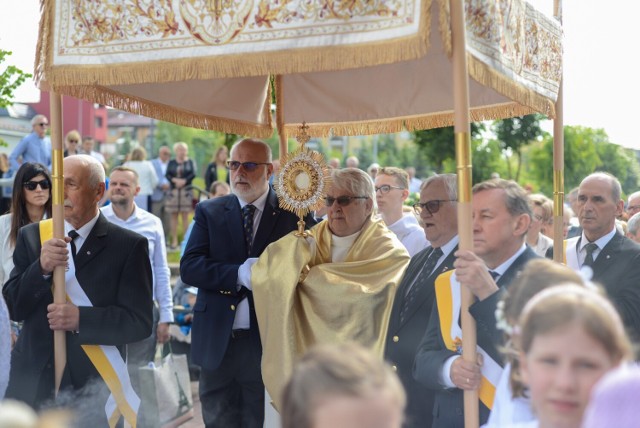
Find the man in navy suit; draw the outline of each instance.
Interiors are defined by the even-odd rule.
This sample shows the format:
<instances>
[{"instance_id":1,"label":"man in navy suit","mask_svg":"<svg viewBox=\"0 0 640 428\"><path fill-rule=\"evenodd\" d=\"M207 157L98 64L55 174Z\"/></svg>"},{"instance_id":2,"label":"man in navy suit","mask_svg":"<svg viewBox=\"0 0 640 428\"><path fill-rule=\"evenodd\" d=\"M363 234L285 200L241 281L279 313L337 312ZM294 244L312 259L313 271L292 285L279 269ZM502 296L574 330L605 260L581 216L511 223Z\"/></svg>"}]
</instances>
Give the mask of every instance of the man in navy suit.
<instances>
[{"instance_id":1,"label":"man in navy suit","mask_svg":"<svg viewBox=\"0 0 640 428\"><path fill-rule=\"evenodd\" d=\"M434 392L413 379L412 371L415 356L431 315L435 294L434 281L440 273L453 269L454 255L458 245L457 206L457 177L454 173L430 176L422 185L419 204L413 206L421 218L426 239L432 244L413 256L396 293L386 338L385 357L394 367L404 386L408 399L404 427L431 428Z\"/></svg>"},{"instance_id":2,"label":"man in navy suit","mask_svg":"<svg viewBox=\"0 0 640 428\"><path fill-rule=\"evenodd\" d=\"M233 194L197 204L192 232L181 261L181 280L198 288L193 320L191 350L193 362L201 367L200 394L204 421L207 427L262 427L264 418L264 388L260 367L262 350L251 292L238 284L239 271L245 272L250 269L251 263L272 242L297 229L297 217L292 213L279 209L276 193L269 187L269 179L273 172L271 149L265 142L246 138L232 146L230 157L231 185Z\"/></svg>"},{"instance_id":3,"label":"man in navy suit","mask_svg":"<svg viewBox=\"0 0 640 428\"><path fill-rule=\"evenodd\" d=\"M415 359L414 376L416 380L435 392L432 428L464 428L463 390L479 390L480 404L480 425L487 422L494 391L480 384L483 378L495 386L500 377L502 361L500 350L503 336L496 326L495 309L502 294L526 263L537 256L525 243L525 237L531 221L531 211L525 191L516 182L499 179L495 179L476 184L473 189L473 251L459 249L455 254L457 259L454 263L456 280L452 278L449 286L449 273L442 274L436 281L436 303ZM447 295L445 291L467 287L477 300L468 308L477 325L477 343L483 357L481 362L471 362L461 359L459 319L460 308L456 313L452 304L454 293ZM440 281L447 275L447 282Z\"/></svg>"}]
</instances>

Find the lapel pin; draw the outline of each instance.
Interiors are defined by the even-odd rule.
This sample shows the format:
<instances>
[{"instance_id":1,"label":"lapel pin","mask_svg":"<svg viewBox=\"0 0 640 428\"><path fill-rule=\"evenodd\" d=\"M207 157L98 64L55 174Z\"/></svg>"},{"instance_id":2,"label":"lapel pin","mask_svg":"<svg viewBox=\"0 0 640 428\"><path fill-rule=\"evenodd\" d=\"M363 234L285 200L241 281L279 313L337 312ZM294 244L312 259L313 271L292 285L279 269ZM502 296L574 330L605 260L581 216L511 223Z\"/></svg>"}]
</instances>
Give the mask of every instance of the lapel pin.
<instances>
[{"instance_id":1,"label":"lapel pin","mask_svg":"<svg viewBox=\"0 0 640 428\"><path fill-rule=\"evenodd\" d=\"M86 253L89 257L91 255L91 251L87 251Z\"/></svg>"}]
</instances>

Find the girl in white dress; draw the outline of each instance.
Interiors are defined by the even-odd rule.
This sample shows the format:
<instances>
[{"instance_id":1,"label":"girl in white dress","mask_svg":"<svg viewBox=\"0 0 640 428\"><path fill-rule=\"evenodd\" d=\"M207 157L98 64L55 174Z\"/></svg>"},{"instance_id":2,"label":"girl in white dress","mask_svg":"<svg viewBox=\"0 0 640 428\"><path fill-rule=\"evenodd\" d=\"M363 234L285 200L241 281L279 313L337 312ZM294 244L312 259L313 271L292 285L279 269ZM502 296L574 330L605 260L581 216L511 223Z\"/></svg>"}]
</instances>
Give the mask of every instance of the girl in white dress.
<instances>
[{"instance_id":1,"label":"girl in white dress","mask_svg":"<svg viewBox=\"0 0 640 428\"><path fill-rule=\"evenodd\" d=\"M523 383L527 386L534 412L538 419L538 424L530 423L524 426L536 426L540 428L579 428L593 387L599 379L612 369L631 359L632 355L630 342L626 335L620 316L608 299L595 290L575 285L562 285L544 290L533 297L525 307L519 321L520 330L516 345L520 350L519 364Z\"/></svg>"},{"instance_id":2,"label":"girl in white dress","mask_svg":"<svg viewBox=\"0 0 640 428\"><path fill-rule=\"evenodd\" d=\"M582 277L570 268L547 259L537 259L529 262L506 292L496 311L496 317L499 328L506 332L505 366L496 390L494 402L486 428L500 428L516 423L535 421L526 389L520 380L518 368L518 351L513 347L518 319L526 303L537 293L549 287L564 283L584 284Z\"/></svg>"}]
</instances>

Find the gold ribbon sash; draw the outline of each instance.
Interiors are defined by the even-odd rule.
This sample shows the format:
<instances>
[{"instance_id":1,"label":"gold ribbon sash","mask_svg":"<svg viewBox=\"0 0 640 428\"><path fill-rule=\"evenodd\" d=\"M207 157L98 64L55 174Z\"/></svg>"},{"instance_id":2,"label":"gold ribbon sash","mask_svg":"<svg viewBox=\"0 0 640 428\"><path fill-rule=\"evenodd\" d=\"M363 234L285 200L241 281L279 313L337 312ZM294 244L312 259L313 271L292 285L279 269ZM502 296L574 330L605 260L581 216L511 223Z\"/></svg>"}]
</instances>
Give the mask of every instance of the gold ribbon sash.
<instances>
[{"instance_id":1,"label":"gold ribbon sash","mask_svg":"<svg viewBox=\"0 0 640 428\"><path fill-rule=\"evenodd\" d=\"M462 329L458 322L461 309L460 285L455 276L455 271L449 271L439 275L436 279L435 284L436 300L440 322L441 334L447 349L455 352L461 354L462 350ZM496 387L502 373L502 367L496 362L491 357L488 353L479 346L477 346L477 352L482 355L483 359L482 372L482 377L479 390L479 397L482 402L487 408L492 409Z\"/></svg>"},{"instance_id":2,"label":"gold ribbon sash","mask_svg":"<svg viewBox=\"0 0 640 428\"><path fill-rule=\"evenodd\" d=\"M115 427L120 417L124 416L125 420L134 428L136 428L137 416L140 400L132 387L128 372L126 363L115 346L95 345L80 345L108 387L111 393L105 406L105 411L111 428ZM67 299L77 306L93 306L75 277L75 268L73 259L69 257L69 265L65 275ZM53 237L53 223L52 218L39 222L40 238L41 244Z\"/></svg>"}]
</instances>

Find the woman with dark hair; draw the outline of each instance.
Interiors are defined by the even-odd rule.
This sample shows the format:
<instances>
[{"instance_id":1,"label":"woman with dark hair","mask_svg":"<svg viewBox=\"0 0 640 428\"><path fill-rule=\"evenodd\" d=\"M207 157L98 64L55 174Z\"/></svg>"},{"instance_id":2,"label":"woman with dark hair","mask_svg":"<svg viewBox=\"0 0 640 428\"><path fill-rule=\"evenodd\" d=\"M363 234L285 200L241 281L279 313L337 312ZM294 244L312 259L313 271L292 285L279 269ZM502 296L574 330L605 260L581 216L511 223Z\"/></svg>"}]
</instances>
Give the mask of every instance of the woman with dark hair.
<instances>
[{"instance_id":1,"label":"woman with dark hair","mask_svg":"<svg viewBox=\"0 0 640 428\"><path fill-rule=\"evenodd\" d=\"M51 216L52 203L51 196L51 178L47 168L43 164L24 162L17 171L14 182L11 209L10 213L0 216L0 259L2 266L0 273L0 284L4 284L8 279L13 266L13 252L15 248L18 232L21 227L34 222L38 222L43 219Z\"/></svg>"}]
</instances>

